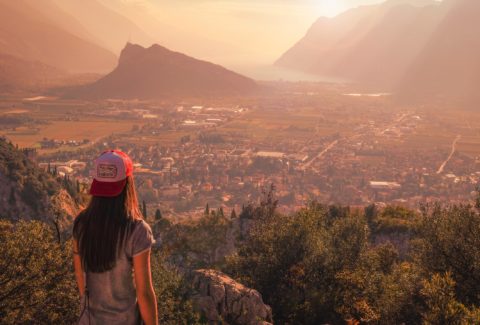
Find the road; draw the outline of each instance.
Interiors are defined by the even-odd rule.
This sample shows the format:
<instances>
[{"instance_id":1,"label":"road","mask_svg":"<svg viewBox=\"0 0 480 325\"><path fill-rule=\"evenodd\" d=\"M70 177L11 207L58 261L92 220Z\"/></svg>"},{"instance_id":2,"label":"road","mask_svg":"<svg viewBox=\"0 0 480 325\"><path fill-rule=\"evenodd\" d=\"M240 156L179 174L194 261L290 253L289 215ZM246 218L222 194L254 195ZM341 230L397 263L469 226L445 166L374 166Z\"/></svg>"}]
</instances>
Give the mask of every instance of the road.
<instances>
[{"instance_id":1,"label":"road","mask_svg":"<svg viewBox=\"0 0 480 325\"><path fill-rule=\"evenodd\" d=\"M327 152L332 148L338 143L338 140L336 140L331 143L322 151L316 156L312 159L304 164L302 167L302 169L306 169L306 168L310 167L310 166L315 160L319 159Z\"/></svg>"},{"instance_id":2,"label":"road","mask_svg":"<svg viewBox=\"0 0 480 325\"><path fill-rule=\"evenodd\" d=\"M407 117L412 114L410 113L404 113L401 115L396 119L395 119L393 123L386 128L376 134L376 136L380 136L386 134L384 133L397 125L397 124L401 122Z\"/></svg>"},{"instance_id":3,"label":"road","mask_svg":"<svg viewBox=\"0 0 480 325\"><path fill-rule=\"evenodd\" d=\"M441 174L444 170L445 167L453 156L456 150L456 146L461 137L461 135L457 135L457 136L453 142L452 145L451 152L447 159L442 163L437 172L437 174Z\"/></svg>"}]
</instances>

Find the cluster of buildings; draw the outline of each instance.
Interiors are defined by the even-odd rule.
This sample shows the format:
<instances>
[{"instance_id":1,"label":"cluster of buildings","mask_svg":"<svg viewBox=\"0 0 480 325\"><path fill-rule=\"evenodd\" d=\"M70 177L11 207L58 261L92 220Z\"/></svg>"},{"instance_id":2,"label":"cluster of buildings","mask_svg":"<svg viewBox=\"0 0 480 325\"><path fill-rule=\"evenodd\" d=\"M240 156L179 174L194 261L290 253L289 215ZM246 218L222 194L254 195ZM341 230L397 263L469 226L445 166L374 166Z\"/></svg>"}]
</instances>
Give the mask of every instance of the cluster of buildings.
<instances>
[{"instance_id":1,"label":"cluster of buildings","mask_svg":"<svg viewBox=\"0 0 480 325\"><path fill-rule=\"evenodd\" d=\"M458 153L454 154L442 174L437 172L438 166L448 155L449 151L407 149L399 150L403 137L414 134L422 118L409 112L398 114L392 119L380 119L359 124L353 131L346 135L314 136L306 141L288 137L279 141L255 140L244 134L230 135L228 139L203 136L215 134L210 130L242 116L248 109L238 107L216 108L197 105L192 106L178 105L172 110L162 115L157 111L143 108L130 112L153 122L147 122L133 132L138 136L154 136L165 130L183 131L192 130L181 142L170 145L148 142L144 143L124 138L118 139L112 138L106 143L96 143L90 151L72 153L72 160L64 162L49 161L40 165L46 168L56 167L59 172L73 176L85 183L90 181L87 161L92 159L92 152L99 152L106 147L120 148L134 159L139 194L153 212L157 208L180 218L204 210L206 206L240 210L242 205L260 199L263 189L274 183L281 210L285 212L298 210L311 200L317 200L323 203L335 203L364 206L373 202L395 204L417 207L419 203L439 200L454 202L465 202L480 179L480 161Z\"/></svg>"},{"instance_id":2,"label":"cluster of buildings","mask_svg":"<svg viewBox=\"0 0 480 325\"><path fill-rule=\"evenodd\" d=\"M39 143L40 147L43 149L47 149L58 148L62 146L65 146L76 147L90 143L90 139L85 139L81 141L75 140L65 140L53 139L43 138Z\"/></svg>"}]
</instances>

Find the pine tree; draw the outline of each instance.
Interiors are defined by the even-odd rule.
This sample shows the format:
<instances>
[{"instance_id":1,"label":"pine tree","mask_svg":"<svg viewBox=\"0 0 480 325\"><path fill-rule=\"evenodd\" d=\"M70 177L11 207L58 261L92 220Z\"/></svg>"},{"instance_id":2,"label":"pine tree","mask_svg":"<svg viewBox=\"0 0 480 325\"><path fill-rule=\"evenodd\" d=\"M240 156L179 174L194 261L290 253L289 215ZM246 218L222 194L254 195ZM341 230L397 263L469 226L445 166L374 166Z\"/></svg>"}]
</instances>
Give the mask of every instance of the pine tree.
<instances>
[{"instance_id":1,"label":"pine tree","mask_svg":"<svg viewBox=\"0 0 480 325\"><path fill-rule=\"evenodd\" d=\"M160 210L160 209L157 208L155 212L155 219L157 220L161 220L162 218L162 214Z\"/></svg>"},{"instance_id":2,"label":"pine tree","mask_svg":"<svg viewBox=\"0 0 480 325\"><path fill-rule=\"evenodd\" d=\"M208 202L206 205L205 211L205 215L210 215L210 210Z\"/></svg>"},{"instance_id":3,"label":"pine tree","mask_svg":"<svg viewBox=\"0 0 480 325\"><path fill-rule=\"evenodd\" d=\"M231 214L230 218L232 219L236 219L237 217L237 215L234 207L231 212Z\"/></svg>"},{"instance_id":4,"label":"pine tree","mask_svg":"<svg viewBox=\"0 0 480 325\"><path fill-rule=\"evenodd\" d=\"M146 203L143 199L142 204L142 213L145 219L146 217L147 219L147 208Z\"/></svg>"},{"instance_id":5,"label":"pine tree","mask_svg":"<svg viewBox=\"0 0 480 325\"><path fill-rule=\"evenodd\" d=\"M218 215L222 217L224 217L224 214L223 207L220 207L218 210Z\"/></svg>"},{"instance_id":6,"label":"pine tree","mask_svg":"<svg viewBox=\"0 0 480 325\"><path fill-rule=\"evenodd\" d=\"M480 186L479 184L476 188L476 192L475 207L480 210Z\"/></svg>"},{"instance_id":7,"label":"pine tree","mask_svg":"<svg viewBox=\"0 0 480 325\"><path fill-rule=\"evenodd\" d=\"M10 193L9 201L10 205L14 205L16 203L15 192L14 188L12 186Z\"/></svg>"}]
</instances>

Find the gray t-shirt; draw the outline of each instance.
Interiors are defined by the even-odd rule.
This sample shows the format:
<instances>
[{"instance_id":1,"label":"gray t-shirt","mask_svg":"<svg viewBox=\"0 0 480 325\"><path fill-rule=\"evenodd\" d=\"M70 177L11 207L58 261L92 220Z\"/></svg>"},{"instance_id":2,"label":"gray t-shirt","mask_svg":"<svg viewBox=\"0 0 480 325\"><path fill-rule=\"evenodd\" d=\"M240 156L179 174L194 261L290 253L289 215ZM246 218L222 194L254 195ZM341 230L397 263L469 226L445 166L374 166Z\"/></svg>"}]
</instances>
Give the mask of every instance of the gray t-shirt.
<instances>
[{"instance_id":1,"label":"gray t-shirt","mask_svg":"<svg viewBox=\"0 0 480 325\"><path fill-rule=\"evenodd\" d=\"M82 297L81 302L81 316L79 322L82 325L98 325L119 324L132 325L141 324L141 319L137 303L136 289L134 284L133 265L133 257L151 248L154 241L150 226L143 219L135 222L134 227L129 237L124 244L124 251L120 253L114 268L106 272L100 273L95 273L87 272L86 276L86 280L88 291L88 306L86 309L86 296Z\"/></svg>"}]
</instances>

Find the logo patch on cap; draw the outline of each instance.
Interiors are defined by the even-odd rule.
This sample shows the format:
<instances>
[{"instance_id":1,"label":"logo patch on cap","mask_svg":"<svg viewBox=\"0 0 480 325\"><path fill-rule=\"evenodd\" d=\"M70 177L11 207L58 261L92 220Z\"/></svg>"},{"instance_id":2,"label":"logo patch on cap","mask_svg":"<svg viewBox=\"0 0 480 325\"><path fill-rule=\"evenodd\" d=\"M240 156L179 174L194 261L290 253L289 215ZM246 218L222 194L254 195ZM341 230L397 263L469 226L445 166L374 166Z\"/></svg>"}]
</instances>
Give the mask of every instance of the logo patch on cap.
<instances>
[{"instance_id":1,"label":"logo patch on cap","mask_svg":"<svg viewBox=\"0 0 480 325\"><path fill-rule=\"evenodd\" d=\"M117 168L114 164L99 164L97 167L97 176L100 178L116 178L118 173Z\"/></svg>"}]
</instances>

